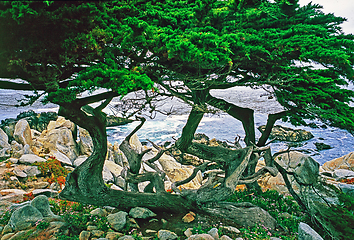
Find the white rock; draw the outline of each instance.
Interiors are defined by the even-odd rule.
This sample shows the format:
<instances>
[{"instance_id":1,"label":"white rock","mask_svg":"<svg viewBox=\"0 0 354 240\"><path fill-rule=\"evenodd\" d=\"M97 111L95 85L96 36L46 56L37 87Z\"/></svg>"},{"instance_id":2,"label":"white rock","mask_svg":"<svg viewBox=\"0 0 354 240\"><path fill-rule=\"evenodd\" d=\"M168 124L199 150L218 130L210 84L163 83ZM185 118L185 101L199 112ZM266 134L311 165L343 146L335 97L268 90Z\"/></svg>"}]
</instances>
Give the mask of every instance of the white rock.
<instances>
[{"instance_id":1,"label":"white rock","mask_svg":"<svg viewBox=\"0 0 354 240\"><path fill-rule=\"evenodd\" d=\"M51 150L50 152L50 156L56 157L54 158L61 162L68 165L72 165L72 163L70 159L66 155L59 151L55 150Z\"/></svg>"},{"instance_id":2,"label":"white rock","mask_svg":"<svg viewBox=\"0 0 354 240\"><path fill-rule=\"evenodd\" d=\"M102 174L103 176L103 180L106 182L113 182L114 180L113 175L110 171L105 165L103 168Z\"/></svg>"},{"instance_id":3,"label":"white rock","mask_svg":"<svg viewBox=\"0 0 354 240\"><path fill-rule=\"evenodd\" d=\"M129 143L132 148L140 153L142 152L142 147L143 147L137 135L138 134L133 134L131 138L130 139Z\"/></svg>"},{"instance_id":4,"label":"white rock","mask_svg":"<svg viewBox=\"0 0 354 240\"><path fill-rule=\"evenodd\" d=\"M19 143L23 145L27 145L25 144L31 145L32 143L32 136L30 127L28 123L25 119L21 119L16 123L14 133L14 139Z\"/></svg>"},{"instance_id":5,"label":"white rock","mask_svg":"<svg viewBox=\"0 0 354 240\"><path fill-rule=\"evenodd\" d=\"M13 171L14 174L18 177L24 178L27 177L27 174L22 171L21 169L16 169L16 167Z\"/></svg>"},{"instance_id":6,"label":"white rock","mask_svg":"<svg viewBox=\"0 0 354 240\"><path fill-rule=\"evenodd\" d=\"M220 237L220 240L231 240L233 239L226 235L222 235L224 236ZM242 237L241 239L243 240Z\"/></svg>"},{"instance_id":7,"label":"white rock","mask_svg":"<svg viewBox=\"0 0 354 240\"><path fill-rule=\"evenodd\" d=\"M77 167L83 163L88 157L84 155L79 155L81 156L78 156L77 160L76 158L73 164L76 168Z\"/></svg>"},{"instance_id":8,"label":"white rock","mask_svg":"<svg viewBox=\"0 0 354 240\"><path fill-rule=\"evenodd\" d=\"M49 150L50 152L54 151L58 151L66 155L70 160L70 161L74 161L77 157L79 155L76 147L76 143L73 137L72 131L65 127L60 127L62 128L57 128L50 131L43 131L41 137L37 139L38 141L42 142L44 151L45 150Z\"/></svg>"},{"instance_id":9,"label":"white rock","mask_svg":"<svg viewBox=\"0 0 354 240\"><path fill-rule=\"evenodd\" d=\"M81 154L89 156L92 154L93 150L93 144L92 139L89 133L86 129L80 128L79 129L79 137L80 141L79 142L79 146Z\"/></svg>"},{"instance_id":10,"label":"white rock","mask_svg":"<svg viewBox=\"0 0 354 240\"><path fill-rule=\"evenodd\" d=\"M334 171L333 176L333 177L337 179L350 178L354 177L354 171L349 170L345 169L338 169Z\"/></svg>"},{"instance_id":11,"label":"white rock","mask_svg":"<svg viewBox=\"0 0 354 240\"><path fill-rule=\"evenodd\" d=\"M104 167L105 166L115 177L118 177L120 175L122 170L123 170L123 167L122 167L115 163L111 161L107 161L106 159Z\"/></svg>"},{"instance_id":12,"label":"white rock","mask_svg":"<svg viewBox=\"0 0 354 240\"><path fill-rule=\"evenodd\" d=\"M233 232L237 234L241 233L240 232L240 230L234 227L230 226L226 226L222 227L222 228L231 232Z\"/></svg>"},{"instance_id":13,"label":"white rock","mask_svg":"<svg viewBox=\"0 0 354 240\"><path fill-rule=\"evenodd\" d=\"M11 146L8 142L8 137L6 133L0 128L0 149L7 148L11 148Z\"/></svg>"},{"instance_id":14,"label":"white rock","mask_svg":"<svg viewBox=\"0 0 354 240\"><path fill-rule=\"evenodd\" d=\"M8 161L12 163L17 164L19 160L20 159L14 158L9 158Z\"/></svg>"},{"instance_id":15,"label":"white rock","mask_svg":"<svg viewBox=\"0 0 354 240\"><path fill-rule=\"evenodd\" d=\"M55 121L50 121L47 127L47 130L50 131L54 129L61 128L61 127L65 127L72 131L74 131L75 127L75 124L61 116L58 116L57 120Z\"/></svg>"},{"instance_id":16,"label":"white rock","mask_svg":"<svg viewBox=\"0 0 354 240\"><path fill-rule=\"evenodd\" d=\"M298 240L323 240L323 238L314 230L308 225L306 223L300 222L298 229Z\"/></svg>"},{"instance_id":17,"label":"white rock","mask_svg":"<svg viewBox=\"0 0 354 240\"><path fill-rule=\"evenodd\" d=\"M27 192L23 190L17 189L2 189L4 190L0 190L0 193L2 196L14 193L14 194L19 195L26 194Z\"/></svg>"},{"instance_id":18,"label":"white rock","mask_svg":"<svg viewBox=\"0 0 354 240\"><path fill-rule=\"evenodd\" d=\"M36 162L44 162L47 160L45 159L33 154L24 154L24 156L23 154L19 160L20 163L27 164L32 164Z\"/></svg>"}]
</instances>

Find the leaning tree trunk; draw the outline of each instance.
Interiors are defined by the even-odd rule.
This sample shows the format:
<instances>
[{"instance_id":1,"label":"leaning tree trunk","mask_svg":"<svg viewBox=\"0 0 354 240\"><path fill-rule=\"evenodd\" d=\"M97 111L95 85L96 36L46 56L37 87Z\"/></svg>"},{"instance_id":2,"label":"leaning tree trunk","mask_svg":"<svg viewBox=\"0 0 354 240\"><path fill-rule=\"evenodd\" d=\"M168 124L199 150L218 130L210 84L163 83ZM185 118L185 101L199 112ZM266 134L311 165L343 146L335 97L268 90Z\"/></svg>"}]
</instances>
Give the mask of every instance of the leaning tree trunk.
<instances>
[{"instance_id":1,"label":"leaning tree trunk","mask_svg":"<svg viewBox=\"0 0 354 240\"><path fill-rule=\"evenodd\" d=\"M203 117L204 113L205 112L200 111L193 107L189 115L187 122L182 131L182 135L181 136L176 142L176 147L183 152L185 152L192 142L193 138L194 140L194 135L199 124Z\"/></svg>"}]
</instances>

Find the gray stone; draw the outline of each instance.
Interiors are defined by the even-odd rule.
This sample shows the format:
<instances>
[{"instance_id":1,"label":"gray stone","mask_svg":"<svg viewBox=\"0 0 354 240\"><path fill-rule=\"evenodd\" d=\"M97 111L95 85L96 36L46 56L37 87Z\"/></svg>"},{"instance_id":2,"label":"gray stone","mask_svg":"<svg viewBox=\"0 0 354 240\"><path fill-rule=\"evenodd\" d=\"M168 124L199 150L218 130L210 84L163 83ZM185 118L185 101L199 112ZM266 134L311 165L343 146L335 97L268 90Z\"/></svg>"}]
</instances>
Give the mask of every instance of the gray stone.
<instances>
[{"instance_id":1,"label":"gray stone","mask_svg":"<svg viewBox=\"0 0 354 240\"><path fill-rule=\"evenodd\" d=\"M160 240L173 240L178 238L177 234L168 230L159 230L157 234L157 236L159 239Z\"/></svg>"},{"instance_id":2,"label":"gray stone","mask_svg":"<svg viewBox=\"0 0 354 240\"><path fill-rule=\"evenodd\" d=\"M19 189L4 189L0 190L0 195L7 195L12 193L18 195L22 195L27 193L26 191Z\"/></svg>"},{"instance_id":3,"label":"gray stone","mask_svg":"<svg viewBox=\"0 0 354 240\"><path fill-rule=\"evenodd\" d=\"M32 164L36 162L46 162L46 159L45 159L34 154L25 154L20 157L19 162L25 164Z\"/></svg>"},{"instance_id":4,"label":"gray stone","mask_svg":"<svg viewBox=\"0 0 354 240\"><path fill-rule=\"evenodd\" d=\"M8 142L8 136L0 127L0 149L7 148L11 148L11 146Z\"/></svg>"},{"instance_id":5,"label":"gray stone","mask_svg":"<svg viewBox=\"0 0 354 240\"><path fill-rule=\"evenodd\" d=\"M125 235L119 238L117 239L120 240L135 240L133 236L129 235Z\"/></svg>"},{"instance_id":6,"label":"gray stone","mask_svg":"<svg viewBox=\"0 0 354 240\"><path fill-rule=\"evenodd\" d=\"M93 143L91 137L89 133L86 129L80 128L79 129L79 138L80 140L78 144L80 149L80 153L84 155L89 156L92 154L93 150Z\"/></svg>"},{"instance_id":7,"label":"gray stone","mask_svg":"<svg viewBox=\"0 0 354 240\"><path fill-rule=\"evenodd\" d=\"M211 235L207 234L197 234L193 235L192 234L189 238L188 236L188 240L215 240Z\"/></svg>"},{"instance_id":8,"label":"gray stone","mask_svg":"<svg viewBox=\"0 0 354 240\"><path fill-rule=\"evenodd\" d=\"M238 234L240 233L240 230L234 227L230 226L223 226L222 228L228 231Z\"/></svg>"},{"instance_id":9,"label":"gray stone","mask_svg":"<svg viewBox=\"0 0 354 240\"><path fill-rule=\"evenodd\" d=\"M31 206L32 206L38 209L44 218L45 217L53 217L55 216L53 212L51 211L48 199L45 195L40 195L36 197L31 201Z\"/></svg>"},{"instance_id":10,"label":"gray stone","mask_svg":"<svg viewBox=\"0 0 354 240\"><path fill-rule=\"evenodd\" d=\"M10 179L10 181L17 182L20 180L15 176L11 176Z\"/></svg>"},{"instance_id":11,"label":"gray stone","mask_svg":"<svg viewBox=\"0 0 354 240\"><path fill-rule=\"evenodd\" d=\"M79 236L79 240L89 240L90 239L91 233L88 231L82 231Z\"/></svg>"},{"instance_id":12,"label":"gray stone","mask_svg":"<svg viewBox=\"0 0 354 240\"><path fill-rule=\"evenodd\" d=\"M103 176L103 180L106 182L113 182L114 180L113 174L110 171L105 165L103 168L102 174Z\"/></svg>"},{"instance_id":13,"label":"gray stone","mask_svg":"<svg viewBox=\"0 0 354 240\"><path fill-rule=\"evenodd\" d=\"M19 158L24 154L23 147L23 145L15 141L12 141L11 143L12 157Z\"/></svg>"},{"instance_id":14,"label":"gray stone","mask_svg":"<svg viewBox=\"0 0 354 240\"><path fill-rule=\"evenodd\" d=\"M17 164L19 160L18 158L9 158L8 161L12 163Z\"/></svg>"},{"instance_id":15,"label":"gray stone","mask_svg":"<svg viewBox=\"0 0 354 240\"><path fill-rule=\"evenodd\" d=\"M72 172L76 169L74 167L70 166L64 166L64 168L70 172Z\"/></svg>"},{"instance_id":16,"label":"gray stone","mask_svg":"<svg viewBox=\"0 0 354 240\"><path fill-rule=\"evenodd\" d=\"M79 156L75 159L75 160L73 164L76 168L77 167L83 163L87 158L87 156L81 155Z\"/></svg>"},{"instance_id":17,"label":"gray stone","mask_svg":"<svg viewBox=\"0 0 354 240\"><path fill-rule=\"evenodd\" d=\"M157 216L155 213L150 210L146 208L140 207L135 207L130 210L129 215L134 218L140 218L144 219Z\"/></svg>"},{"instance_id":18,"label":"gray stone","mask_svg":"<svg viewBox=\"0 0 354 240\"><path fill-rule=\"evenodd\" d=\"M27 174L22 170L18 168L15 168L13 171L14 174L18 177L24 178L27 177Z\"/></svg>"},{"instance_id":19,"label":"gray stone","mask_svg":"<svg viewBox=\"0 0 354 240\"><path fill-rule=\"evenodd\" d=\"M338 180L346 178L353 178L354 176L354 171L349 170L345 169L338 169L333 172L333 177L337 179Z\"/></svg>"},{"instance_id":20,"label":"gray stone","mask_svg":"<svg viewBox=\"0 0 354 240\"><path fill-rule=\"evenodd\" d=\"M317 162L309 156L300 152L292 151L293 152L285 153L280 155L275 159L280 166L281 166L287 171L294 174L296 177L296 179L300 184L309 185L317 183L319 174L319 163Z\"/></svg>"},{"instance_id":21,"label":"gray stone","mask_svg":"<svg viewBox=\"0 0 354 240\"><path fill-rule=\"evenodd\" d=\"M208 234L214 238L216 240L220 239L219 238L218 229L217 228L213 228L209 230L208 233Z\"/></svg>"},{"instance_id":22,"label":"gray stone","mask_svg":"<svg viewBox=\"0 0 354 240\"><path fill-rule=\"evenodd\" d=\"M203 209L208 213L218 216L222 216L223 217L228 218L237 224L247 228L248 227L253 227L257 224L263 225L270 229L276 229L278 225L277 222L268 212L261 208L250 203L245 202L241 203L234 203L232 204L224 202L221 202L216 205L207 204Z\"/></svg>"},{"instance_id":23,"label":"gray stone","mask_svg":"<svg viewBox=\"0 0 354 240\"><path fill-rule=\"evenodd\" d=\"M38 166L28 166L24 168L23 172L27 174L27 176L32 177L32 176L36 176L41 174L40 169L39 171Z\"/></svg>"},{"instance_id":24,"label":"gray stone","mask_svg":"<svg viewBox=\"0 0 354 240\"><path fill-rule=\"evenodd\" d=\"M43 216L40 211L36 208L30 205L26 205L14 211L10 219L9 223L14 230L17 231L24 230L29 228L40 219L43 219Z\"/></svg>"},{"instance_id":25,"label":"gray stone","mask_svg":"<svg viewBox=\"0 0 354 240\"><path fill-rule=\"evenodd\" d=\"M89 213L92 215L96 215L102 217L103 217L108 215L107 211L105 209L97 208L93 210Z\"/></svg>"},{"instance_id":26,"label":"gray stone","mask_svg":"<svg viewBox=\"0 0 354 240\"><path fill-rule=\"evenodd\" d=\"M68 156L61 152L53 149L53 150L50 151L50 156L56 157L54 158L56 159L62 163L68 165L73 165L72 162Z\"/></svg>"},{"instance_id":27,"label":"gray stone","mask_svg":"<svg viewBox=\"0 0 354 240\"><path fill-rule=\"evenodd\" d=\"M0 160L5 160L9 158L10 156L11 158L11 148L3 148L5 149L0 149Z\"/></svg>"},{"instance_id":28,"label":"gray stone","mask_svg":"<svg viewBox=\"0 0 354 240\"><path fill-rule=\"evenodd\" d=\"M123 153L119 148L119 144L118 142L114 142L114 144L112 148L113 148L113 152L114 162L123 167L128 165L128 163L127 159Z\"/></svg>"},{"instance_id":29,"label":"gray stone","mask_svg":"<svg viewBox=\"0 0 354 240\"><path fill-rule=\"evenodd\" d=\"M59 191L62 190L62 189L58 183L57 182L53 182L50 186L50 190L51 189L55 191Z\"/></svg>"},{"instance_id":30,"label":"gray stone","mask_svg":"<svg viewBox=\"0 0 354 240\"><path fill-rule=\"evenodd\" d=\"M184 234L187 238L191 236L192 234L193 236L192 229L193 228L188 228L188 229L184 231Z\"/></svg>"},{"instance_id":31,"label":"gray stone","mask_svg":"<svg viewBox=\"0 0 354 240\"><path fill-rule=\"evenodd\" d=\"M30 148L29 144L25 144L27 145L24 145L23 150L23 154L33 154L33 153Z\"/></svg>"},{"instance_id":32,"label":"gray stone","mask_svg":"<svg viewBox=\"0 0 354 240\"><path fill-rule=\"evenodd\" d=\"M35 197L40 195L44 195L48 197L54 197L58 196L59 192L52 189L36 189L32 191L32 192Z\"/></svg>"},{"instance_id":33,"label":"gray stone","mask_svg":"<svg viewBox=\"0 0 354 240\"><path fill-rule=\"evenodd\" d=\"M340 183L339 185L338 183L338 187L345 193L354 198L354 185L350 184L344 184Z\"/></svg>"},{"instance_id":34,"label":"gray stone","mask_svg":"<svg viewBox=\"0 0 354 240\"><path fill-rule=\"evenodd\" d=\"M123 169L124 168L119 165L111 161L108 161L106 160L104 165L116 178L120 176L121 172Z\"/></svg>"},{"instance_id":35,"label":"gray stone","mask_svg":"<svg viewBox=\"0 0 354 240\"><path fill-rule=\"evenodd\" d=\"M3 235L1 239L2 240L7 240L11 238L11 237L15 235L15 233L8 233L4 235Z\"/></svg>"},{"instance_id":36,"label":"gray stone","mask_svg":"<svg viewBox=\"0 0 354 240\"><path fill-rule=\"evenodd\" d=\"M9 234L7 233L12 233L13 231L13 229L10 224L9 224L5 225L5 226L2 231L2 235Z\"/></svg>"},{"instance_id":37,"label":"gray stone","mask_svg":"<svg viewBox=\"0 0 354 240\"><path fill-rule=\"evenodd\" d=\"M99 238L103 236L105 232L101 230L92 230L91 233L92 233L92 237L96 237Z\"/></svg>"},{"instance_id":38,"label":"gray stone","mask_svg":"<svg viewBox=\"0 0 354 240\"><path fill-rule=\"evenodd\" d=\"M11 205L9 209L11 210L15 210L20 208L24 206L30 205L31 201L27 201L22 203L17 204L15 203Z\"/></svg>"},{"instance_id":39,"label":"gray stone","mask_svg":"<svg viewBox=\"0 0 354 240\"><path fill-rule=\"evenodd\" d=\"M314 137L310 132L300 129L293 129L277 125L273 127L270 135L270 139L276 139L281 141L285 141L296 142L308 140ZM265 125L258 127L259 131L263 133L265 129Z\"/></svg>"},{"instance_id":40,"label":"gray stone","mask_svg":"<svg viewBox=\"0 0 354 240\"><path fill-rule=\"evenodd\" d=\"M120 237L124 235L124 234L116 232L107 232L106 237L108 240L116 240Z\"/></svg>"},{"instance_id":41,"label":"gray stone","mask_svg":"<svg viewBox=\"0 0 354 240\"><path fill-rule=\"evenodd\" d=\"M60 228L68 224L64 221L53 221L51 222L50 223L49 228Z\"/></svg>"},{"instance_id":42,"label":"gray stone","mask_svg":"<svg viewBox=\"0 0 354 240\"><path fill-rule=\"evenodd\" d=\"M76 147L76 142L74 139L72 131L66 127L55 128L53 129L49 128L51 124L49 124L48 127L46 134L42 134L40 139L43 144L44 149L49 149L50 153L56 154L65 162L70 162L66 159L68 158L69 159L71 163L76 159L78 155L78 151ZM66 156L67 158L62 157L59 153L56 152L59 152Z\"/></svg>"},{"instance_id":43,"label":"gray stone","mask_svg":"<svg viewBox=\"0 0 354 240\"><path fill-rule=\"evenodd\" d=\"M26 236L26 240L29 234L30 236L30 231L33 231L30 229L26 230L23 230L16 233L8 239L11 240L16 240L25 239Z\"/></svg>"},{"instance_id":44,"label":"gray stone","mask_svg":"<svg viewBox=\"0 0 354 240\"><path fill-rule=\"evenodd\" d=\"M24 146L25 145L27 144L30 145L32 144L32 137L30 127L28 123L25 119L21 119L16 123L15 127L14 134L13 136L16 141Z\"/></svg>"},{"instance_id":45,"label":"gray stone","mask_svg":"<svg viewBox=\"0 0 354 240\"><path fill-rule=\"evenodd\" d=\"M226 235L222 235L224 236L220 237L220 240L231 240L233 239Z\"/></svg>"},{"instance_id":46,"label":"gray stone","mask_svg":"<svg viewBox=\"0 0 354 240\"><path fill-rule=\"evenodd\" d=\"M300 222L298 229L298 240L323 240L323 238L314 230L308 225L306 223Z\"/></svg>"},{"instance_id":47,"label":"gray stone","mask_svg":"<svg viewBox=\"0 0 354 240\"><path fill-rule=\"evenodd\" d=\"M88 227L87 225L87 231L97 230L99 228L97 226L93 226L89 225Z\"/></svg>"},{"instance_id":48,"label":"gray stone","mask_svg":"<svg viewBox=\"0 0 354 240\"><path fill-rule=\"evenodd\" d=\"M121 231L124 227L125 226L127 221L126 220L128 213L127 213L123 211L120 211L114 214L110 214L107 216L107 220L113 230L117 231Z\"/></svg>"}]
</instances>

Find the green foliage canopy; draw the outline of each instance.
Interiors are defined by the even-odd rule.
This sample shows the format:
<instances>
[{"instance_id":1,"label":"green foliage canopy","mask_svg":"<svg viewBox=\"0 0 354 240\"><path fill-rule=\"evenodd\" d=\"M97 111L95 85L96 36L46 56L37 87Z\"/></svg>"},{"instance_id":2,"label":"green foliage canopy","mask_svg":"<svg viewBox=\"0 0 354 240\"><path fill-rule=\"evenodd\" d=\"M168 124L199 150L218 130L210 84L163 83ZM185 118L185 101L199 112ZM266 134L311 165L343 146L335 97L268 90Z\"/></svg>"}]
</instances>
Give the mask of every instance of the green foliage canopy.
<instances>
[{"instance_id":1,"label":"green foliage canopy","mask_svg":"<svg viewBox=\"0 0 354 240\"><path fill-rule=\"evenodd\" d=\"M346 19L321 12L319 5L311 3L300 8L298 1L238 0L221 1L217 0L141 1L137 0L127 1L118 0L107 2L46 1L12 2L2 2L0 6L0 76L24 79L32 85L33 89L44 90L49 94L47 100L58 103L67 103L75 100L78 94L88 90L92 91L101 88L107 88L115 97L139 89L152 89L154 81L160 83L166 80L180 80L191 89L203 89L207 90L237 86L249 86L254 87L271 86L273 95L288 112L286 118L294 124L307 124L304 120L318 118L332 125L350 130L354 130L354 110L349 104L354 93L344 87L354 79L353 63L354 36L342 33L340 25ZM316 64L321 65L322 69L315 68Z\"/></svg>"}]
</instances>

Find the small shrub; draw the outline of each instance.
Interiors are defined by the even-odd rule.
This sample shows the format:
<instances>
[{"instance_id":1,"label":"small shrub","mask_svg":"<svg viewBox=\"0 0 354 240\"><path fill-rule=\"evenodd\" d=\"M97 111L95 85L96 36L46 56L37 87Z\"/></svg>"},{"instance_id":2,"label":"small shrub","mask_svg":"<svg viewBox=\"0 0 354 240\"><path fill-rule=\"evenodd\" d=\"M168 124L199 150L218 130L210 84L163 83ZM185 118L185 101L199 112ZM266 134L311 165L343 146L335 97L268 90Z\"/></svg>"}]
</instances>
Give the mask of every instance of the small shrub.
<instances>
[{"instance_id":1,"label":"small shrub","mask_svg":"<svg viewBox=\"0 0 354 240\"><path fill-rule=\"evenodd\" d=\"M57 238L57 240L79 240L79 236L70 236L62 235L58 235Z\"/></svg>"},{"instance_id":2,"label":"small shrub","mask_svg":"<svg viewBox=\"0 0 354 240\"><path fill-rule=\"evenodd\" d=\"M307 217L300 207L296 202L291 196L284 196L280 194L274 190L268 190L264 192L257 195L254 193L247 190L242 191L236 191L233 196L228 199L228 201L235 202L249 202L264 209L272 216L276 219L278 223L282 225L288 232L291 236L295 236L298 230L298 226L300 221L307 222ZM282 217L280 213L289 213L291 217Z\"/></svg>"},{"instance_id":3,"label":"small shrub","mask_svg":"<svg viewBox=\"0 0 354 240\"><path fill-rule=\"evenodd\" d=\"M331 225L340 239L346 240L350 240L354 239L354 228L353 230L354 222L354 198L344 193L340 193L338 197L341 205L333 205L329 208L322 209L321 212L322 215Z\"/></svg>"},{"instance_id":4,"label":"small shrub","mask_svg":"<svg viewBox=\"0 0 354 240\"><path fill-rule=\"evenodd\" d=\"M44 230L48 228L50 224L50 223L43 220L38 220L35 225L36 225L36 229L40 230Z\"/></svg>"},{"instance_id":5,"label":"small shrub","mask_svg":"<svg viewBox=\"0 0 354 240\"><path fill-rule=\"evenodd\" d=\"M243 239L248 240L262 240L269 239L272 237L277 237L277 235L272 233L272 232L263 225L256 225L255 227L249 228L241 228L240 230L242 235L241 236ZM293 240L297 239L297 236L287 236L281 235L281 239L284 240Z\"/></svg>"},{"instance_id":6,"label":"small shrub","mask_svg":"<svg viewBox=\"0 0 354 240\"><path fill-rule=\"evenodd\" d=\"M6 211L2 214L0 216L0 225L6 225L9 221L11 217L13 211L9 210L7 211Z\"/></svg>"},{"instance_id":7,"label":"small shrub","mask_svg":"<svg viewBox=\"0 0 354 240\"><path fill-rule=\"evenodd\" d=\"M68 224L67 229L69 229L70 235L71 236L76 235L78 235L82 232L80 231L86 230L87 226L86 225L90 220L90 216L92 215L79 213L75 214L71 213L66 213L68 214L64 214L63 217L66 223Z\"/></svg>"},{"instance_id":8,"label":"small shrub","mask_svg":"<svg viewBox=\"0 0 354 240\"><path fill-rule=\"evenodd\" d=\"M69 172L66 168L61 165L60 161L57 160L53 157L49 157L46 162L37 162L32 165L38 166L38 168L41 172L42 175L47 176L46 181L48 181L51 185L51 183L56 182L61 186L66 183L65 182L65 178Z\"/></svg>"},{"instance_id":9,"label":"small shrub","mask_svg":"<svg viewBox=\"0 0 354 240\"><path fill-rule=\"evenodd\" d=\"M32 192L28 193L23 195L23 201L27 201L35 199L34 198L34 196Z\"/></svg>"}]
</instances>

